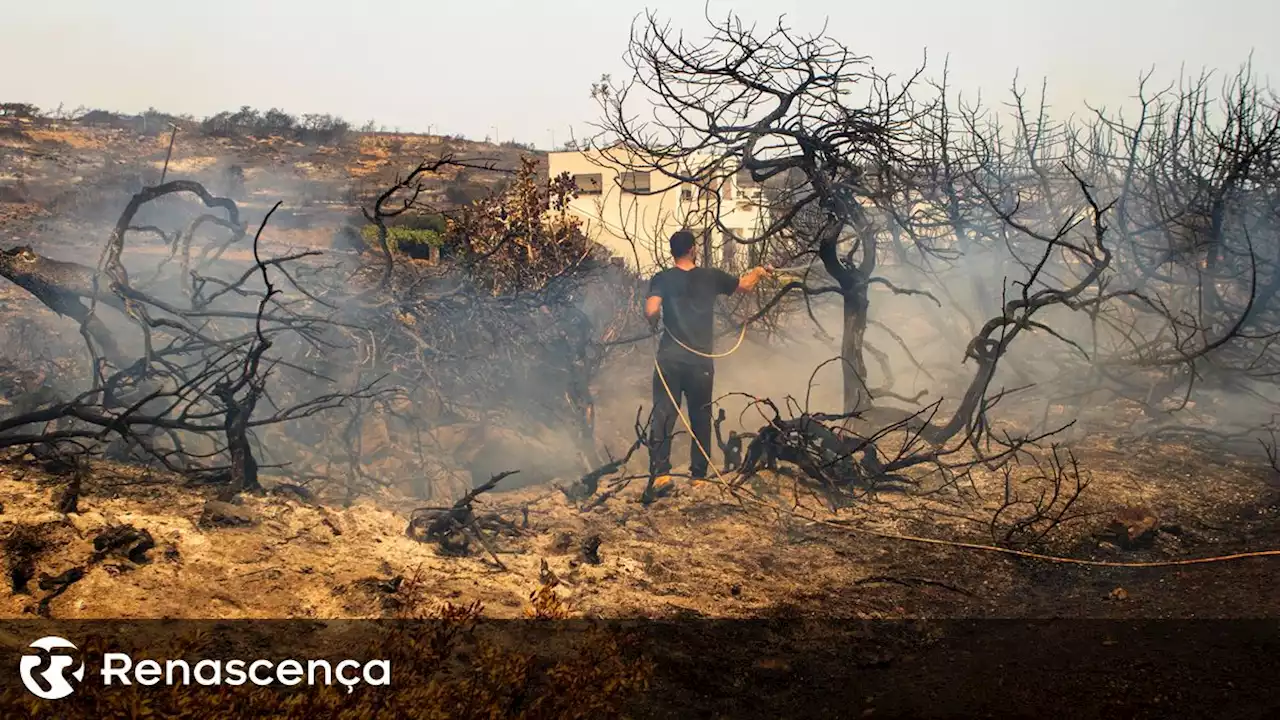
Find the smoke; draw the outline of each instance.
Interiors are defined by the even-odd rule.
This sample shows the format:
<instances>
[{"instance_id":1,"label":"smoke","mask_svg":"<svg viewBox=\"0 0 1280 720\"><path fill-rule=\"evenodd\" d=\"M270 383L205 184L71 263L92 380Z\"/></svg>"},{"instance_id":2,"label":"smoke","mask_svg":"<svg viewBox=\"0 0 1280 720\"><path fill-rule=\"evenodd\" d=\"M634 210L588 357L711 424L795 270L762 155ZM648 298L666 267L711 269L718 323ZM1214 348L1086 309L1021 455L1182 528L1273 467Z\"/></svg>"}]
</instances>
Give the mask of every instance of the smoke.
<instances>
[{"instance_id":1,"label":"smoke","mask_svg":"<svg viewBox=\"0 0 1280 720\"><path fill-rule=\"evenodd\" d=\"M263 234L263 253L272 258L301 248L324 249L325 256L301 261L292 280L272 271L290 301L316 306L292 281L317 294L339 324L323 347L284 335L274 345L273 387L294 398L351 390L381 377L390 394L256 432L257 450L272 474L343 488L348 497L390 486L424 498L451 496L499 471L520 470L503 488L574 478L633 440L636 408L651 408L653 340L612 346L606 351L571 335L582 331L595 340L624 338L642 331L636 292L645 280L607 271L590 275L536 303L470 295L455 308L446 304L366 307L354 301L361 286L349 280L361 259L329 247L355 213L349 179L325 180L325 155L306 147L236 148L180 135L166 178L195 180L238 201L245 224L254 228L278 198L286 201ZM965 350L980 328L1021 292L1036 253L973 247L924 273L900 258L885 259L875 273L914 295L872 286L867 337L868 387L882 392L876 403L914 411L940 399L939 420L953 413L976 371ZM1036 318L1053 333L1028 328L1008 349L988 393L1023 387L992 413L997 419L1029 432L1075 421L1074 434L1113 433L1127 427L1134 377L1149 374L1155 387L1167 374L1134 368L1133 337L1159 338L1169 320L1121 305L1108 324L1081 310L1051 307ZM840 412L842 400L840 300L828 294L789 311L772 338L752 328L740 351L717 362L716 386L731 429L756 431L766 420L750 406L753 398L793 399L796 410ZM121 209L138 190L159 180L165 147L153 138L137 141L135 159L111 145L78 149L74 183L62 167L28 163L22 175L31 195L49 203L53 217L23 233L21 241L50 257L94 266ZM160 228L167 236L131 231L123 259L132 280L165 303L186 307L192 278L175 272L174 245L206 207L188 197L174 197L146 205L133 224ZM1267 423L1276 393L1265 381L1239 380L1213 385L1196 382L1186 407L1175 384L1161 391L1162 414L1149 422L1254 428ZM6 352L13 365L85 356L75 322L38 311L28 297L24 312L49 330L41 337L27 324L5 323ZM196 270L208 288L236 281L253 263L244 242ZM112 309L98 312L132 356L143 355L143 336L136 324ZM1049 259L1033 292L1068 283L1078 270L1060 252ZM253 313L264 287L254 276L226 301L228 307ZM1118 254L1109 273L1118 289L1138 287L1141 278L1127 255ZM590 382L592 441L584 444L575 384L584 378ZM208 224L192 239L193 259L224 242L230 232ZM83 366L77 374L56 374L52 385L64 397L84 388L89 374ZM1196 312L1196 293L1163 296L1172 315ZM456 279L427 277L420 294L450 287ZM729 323L717 349L723 350L737 336ZM1195 406L1212 406L1212 424ZM1274 227L1252 228L1274 238Z\"/></svg>"},{"instance_id":2,"label":"smoke","mask_svg":"<svg viewBox=\"0 0 1280 720\"><path fill-rule=\"evenodd\" d=\"M1062 438L1136 435L1171 427L1247 435L1270 423L1277 392L1271 383L1236 372L1198 370L1194 378L1186 369L1144 367L1133 346L1144 338L1167 351L1171 345L1169 316L1113 299L1097 317L1087 310L1054 305L1036 315L1038 326L1025 331L1007 348L987 395L1015 390L987 418L1014 432L1041 433L1071 425ZM898 294L883 286L872 287L866 343L869 387L883 391L876 404L915 411L940 401L936 420L946 422L976 374L975 361L966 358L967 347L984 323L1001 316L1004 304L1018 299L1039 257L1024 251L1017 257L1003 249L969 251L926 273L892 261L882 264L876 274L918 294ZM814 298L811 312L791 313L780 335L766 342L752 341L753 332L737 353L717 361L716 393L727 414L726 430L755 431L767 422L765 411L753 405L753 398L787 399L793 411L840 413L842 400L840 349L842 310L838 297ZM1028 289L1028 294L1068 286L1081 270L1066 253L1055 253L1043 264L1039 281ZM1198 310L1195 275L1183 281L1189 293L1160 295L1163 312L1175 317L1193 317ZM620 384L631 404L653 405L649 385L651 361L627 369L637 379ZM1110 293L1135 287L1133 269L1120 256L1106 274ZM1247 278L1221 284L1223 294L1248 295ZM736 339L736 328L726 322L716 350L725 351ZM683 457L685 441L677 441L676 457ZM1257 446L1246 436L1242 444Z\"/></svg>"}]
</instances>

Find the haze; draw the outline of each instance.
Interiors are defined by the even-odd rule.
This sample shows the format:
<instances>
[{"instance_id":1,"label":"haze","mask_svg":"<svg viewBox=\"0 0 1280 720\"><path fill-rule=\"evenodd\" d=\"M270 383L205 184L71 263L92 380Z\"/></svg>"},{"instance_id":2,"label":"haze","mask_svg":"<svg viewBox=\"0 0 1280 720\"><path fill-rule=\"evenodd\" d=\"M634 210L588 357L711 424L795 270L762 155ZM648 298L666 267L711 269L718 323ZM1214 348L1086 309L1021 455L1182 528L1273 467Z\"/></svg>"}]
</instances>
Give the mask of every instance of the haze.
<instances>
[{"instance_id":1,"label":"haze","mask_svg":"<svg viewBox=\"0 0 1280 720\"><path fill-rule=\"evenodd\" d=\"M9 71L0 82L2 100L70 109L78 106L133 112L153 108L200 117L244 105L281 108L292 113L333 113L359 125L371 119L388 128L520 141L545 148L585 132L596 113L588 88L603 73L626 74L621 62L633 16L649 7L693 35L704 32L703 5L695 0L517 2L513 1L435 2L396 0L374 3L286 0L224 0L214 5L150 0L104 3L93 0L67 0L57 3L11 3L0 26L0 57ZM926 48L934 68L949 54L953 86L1002 100L1016 69L1029 85L1048 77L1051 103L1060 114L1078 110L1083 100L1116 107L1133 94L1139 73L1154 66L1161 81L1175 79L1181 66L1232 71L1253 54L1254 69L1268 81L1280 72L1280 52L1272 37L1280 22L1280 4L1266 0L1168 1L1081 0L1071 3L1032 3L1003 0L917 0L895 3L810 1L718 0L710 3L709 14L719 19L731 10L748 20L769 24L781 13L798 30L817 31L826 20L830 34L860 53L872 55L880 69L905 74L919 64Z\"/></svg>"}]
</instances>

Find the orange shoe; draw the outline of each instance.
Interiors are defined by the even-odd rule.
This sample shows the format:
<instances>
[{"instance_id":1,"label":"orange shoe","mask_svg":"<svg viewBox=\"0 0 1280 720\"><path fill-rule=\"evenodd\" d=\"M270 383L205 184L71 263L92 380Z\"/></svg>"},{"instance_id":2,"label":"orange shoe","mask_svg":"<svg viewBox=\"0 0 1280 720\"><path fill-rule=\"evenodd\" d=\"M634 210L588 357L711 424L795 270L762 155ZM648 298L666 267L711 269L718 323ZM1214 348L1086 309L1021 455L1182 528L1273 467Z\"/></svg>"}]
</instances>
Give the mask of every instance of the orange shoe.
<instances>
[{"instance_id":1,"label":"orange shoe","mask_svg":"<svg viewBox=\"0 0 1280 720\"><path fill-rule=\"evenodd\" d=\"M668 474L664 474L656 477L642 495L641 502L646 505L666 496L670 495L675 488L675 483L672 477Z\"/></svg>"}]
</instances>

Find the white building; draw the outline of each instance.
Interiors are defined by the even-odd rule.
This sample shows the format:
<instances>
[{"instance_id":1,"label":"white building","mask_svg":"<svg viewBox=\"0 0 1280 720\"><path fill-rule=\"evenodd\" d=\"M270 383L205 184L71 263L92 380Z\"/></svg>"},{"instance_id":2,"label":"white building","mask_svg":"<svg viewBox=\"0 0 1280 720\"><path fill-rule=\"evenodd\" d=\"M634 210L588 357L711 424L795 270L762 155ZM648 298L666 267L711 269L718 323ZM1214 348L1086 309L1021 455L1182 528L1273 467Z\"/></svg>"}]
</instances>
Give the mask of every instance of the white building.
<instances>
[{"instance_id":1,"label":"white building","mask_svg":"<svg viewBox=\"0 0 1280 720\"><path fill-rule=\"evenodd\" d=\"M582 219L588 236L638 271L648 274L661 265L670 265L668 238L676 231L687 228L702 239L702 262L732 271L744 269L752 262L738 241L755 239L768 225L761 188L746 173L712 157L697 158L673 174L683 177L706 178L698 183L679 182L651 163L617 147L601 150L552 152L548 157L549 173L552 178L568 172L573 178L580 194L570 205L570 212Z\"/></svg>"}]
</instances>

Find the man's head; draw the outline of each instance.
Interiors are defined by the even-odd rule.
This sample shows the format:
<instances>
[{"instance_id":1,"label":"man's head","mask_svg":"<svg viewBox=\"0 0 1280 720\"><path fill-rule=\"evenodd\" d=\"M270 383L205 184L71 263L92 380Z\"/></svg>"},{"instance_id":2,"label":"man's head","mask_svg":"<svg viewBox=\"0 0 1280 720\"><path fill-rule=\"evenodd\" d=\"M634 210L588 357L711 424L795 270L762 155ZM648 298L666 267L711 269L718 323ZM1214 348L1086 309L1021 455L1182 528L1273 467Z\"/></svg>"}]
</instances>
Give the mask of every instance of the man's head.
<instances>
[{"instance_id":1,"label":"man's head","mask_svg":"<svg viewBox=\"0 0 1280 720\"><path fill-rule=\"evenodd\" d=\"M693 250L696 243L695 236L690 232L686 230L682 230L675 233L671 236L669 241L671 254L674 260L688 259L692 259L693 255Z\"/></svg>"}]
</instances>

